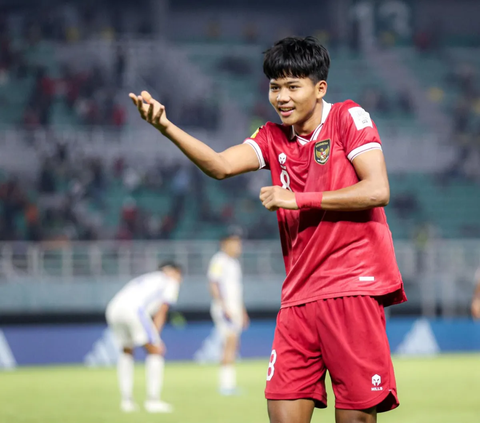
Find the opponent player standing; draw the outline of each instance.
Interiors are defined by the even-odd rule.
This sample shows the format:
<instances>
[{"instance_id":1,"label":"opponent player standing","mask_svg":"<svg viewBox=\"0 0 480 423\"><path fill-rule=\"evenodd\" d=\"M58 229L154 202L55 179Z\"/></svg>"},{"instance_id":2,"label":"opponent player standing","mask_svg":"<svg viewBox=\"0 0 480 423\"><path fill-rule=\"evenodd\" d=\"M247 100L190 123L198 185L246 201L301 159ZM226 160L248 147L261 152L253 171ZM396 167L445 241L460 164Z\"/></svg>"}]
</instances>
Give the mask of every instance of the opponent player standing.
<instances>
[{"instance_id":1,"label":"opponent player standing","mask_svg":"<svg viewBox=\"0 0 480 423\"><path fill-rule=\"evenodd\" d=\"M379 134L368 113L353 101L331 104L324 101L330 60L328 52L311 37L281 39L264 54L264 73L270 81L269 100L282 121L282 125L267 123L241 145L237 145L219 153L181 130L167 119L164 106L143 91L141 96L130 95L141 116L168 138L207 175L219 179L263 168L270 169L273 185L261 189L260 198L266 209L277 212L281 241L287 275L282 288L282 298L267 376L266 396L271 423L310 423L314 407L326 407L325 374L329 370L336 399L336 423L376 422L377 413L398 407L395 379L385 327L384 307L406 300L383 207L389 202L389 185Z\"/></svg>"},{"instance_id":2,"label":"opponent player standing","mask_svg":"<svg viewBox=\"0 0 480 423\"><path fill-rule=\"evenodd\" d=\"M134 371L134 360L133 353L135 347L143 346L147 353L145 364L147 395L147 399L144 404L146 411L153 413L166 413L174 411L172 406L160 400L160 394L163 382L165 346L159 336L165 323L169 307L177 301L179 288L182 278L181 266L173 262L165 262L160 266L158 271L145 274L133 279L119 291L109 303L106 310L106 320L122 348L117 365L118 380L121 394L121 411L130 412L135 411L137 407L132 398Z\"/></svg>"},{"instance_id":3,"label":"opponent player standing","mask_svg":"<svg viewBox=\"0 0 480 423\"><path fill-rule=\"evenodd\" d=\"M239 345L239 338L242 330L248 326L249 320L243 300L242 272L240 263L238 259L242 251L242 240L238 234L233 232L226 235L221 241L221 249L212 258L209 265L208 276L212 298L211 313L215 326L221 337L223 347L219 377L219 385L220 393L224 395L231 395L236 393L236 373L234 365Z\"/></svg>"}]
</instances>

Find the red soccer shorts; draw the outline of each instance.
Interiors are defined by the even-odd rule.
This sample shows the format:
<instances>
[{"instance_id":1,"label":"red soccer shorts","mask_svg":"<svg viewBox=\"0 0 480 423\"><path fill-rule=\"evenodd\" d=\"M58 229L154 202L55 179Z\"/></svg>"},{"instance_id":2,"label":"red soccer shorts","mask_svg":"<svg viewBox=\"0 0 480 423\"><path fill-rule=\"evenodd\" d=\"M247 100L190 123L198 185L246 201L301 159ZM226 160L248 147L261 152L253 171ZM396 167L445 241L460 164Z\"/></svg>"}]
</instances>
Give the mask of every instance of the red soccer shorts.
<instances>
[{"instance_id":1,"label":"red soccer shorts","mask_svg":"<svg viewBox=\"0 0 480 423\"><path fill-rule=\"evenodd\" d=\"M302 305L281 309L277 317L277 323L267 377L265 396L271 400L288 400L308 398L313 399L316 407L323 408L327 406L327 398L325 386L325 378L327 369L330 375L336 400L335 407L341 409L363 410L376 406L378 412L387 411L398 407L395 378L386 331L386 324L383 306L375 297L357 296L320 300Z\"/></svg>"}]
</instances>

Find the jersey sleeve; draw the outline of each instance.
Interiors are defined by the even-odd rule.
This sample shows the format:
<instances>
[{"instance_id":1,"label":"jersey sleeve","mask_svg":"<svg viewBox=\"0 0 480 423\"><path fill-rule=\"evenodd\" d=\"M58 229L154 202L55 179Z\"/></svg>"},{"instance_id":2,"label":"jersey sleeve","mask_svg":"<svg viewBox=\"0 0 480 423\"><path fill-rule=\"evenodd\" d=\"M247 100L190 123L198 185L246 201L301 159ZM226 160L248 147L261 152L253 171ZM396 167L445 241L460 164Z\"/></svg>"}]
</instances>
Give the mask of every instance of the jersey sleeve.
<instances>
[{"instance_id":1,"label":"jersey sleeve","mask_svg":"<svg viewBox=\"0 0 480 423\"><path fill-rule=\"evenodd\" d=\"M178 300L179 290L179 285L177 282L173 281L169 281L167 285L163 294L163 302L167 304L172 305L176 304Z\"/></svg>"},{"instance_id":2,"label":"jersey sleeve","mask_svg":"<svg viewBox=\"0 0 480 423\"><path fill-rule=\"evenodd\" d=\"M223 272L223 268L221 260L220 261L218 257L214 257L211 261L209 267L207 275L209 281L214 282L219 282L221 278L221 276Z\"/></svg>"},{"instance_id":3,"label":"jersey sleeve","mask_svg":"<svg viewBox=\"0 0 480 423\"><path fill-rule=\"evenodd\" d=\"M370 114L357 104L351 101L346 102L342 111L341 122L342 126L340 130L342 139L347 157L351 162L362 153L373 150L382 150L381 141L376 126L371 119Z\"/></svg>"},{"instance_id":4,"label":"jersey sleeve","mask_svg":"<svg viewBox=\"0 0 480 423\"><path fill-rule=\"evenodd\" d=\"M244 143L250 145L254 149L259 161L259 169L265 168L269 168L268 131L268 126L264 125L257 129L249 138L245 139Z\"/></svg>"}]
</instances>

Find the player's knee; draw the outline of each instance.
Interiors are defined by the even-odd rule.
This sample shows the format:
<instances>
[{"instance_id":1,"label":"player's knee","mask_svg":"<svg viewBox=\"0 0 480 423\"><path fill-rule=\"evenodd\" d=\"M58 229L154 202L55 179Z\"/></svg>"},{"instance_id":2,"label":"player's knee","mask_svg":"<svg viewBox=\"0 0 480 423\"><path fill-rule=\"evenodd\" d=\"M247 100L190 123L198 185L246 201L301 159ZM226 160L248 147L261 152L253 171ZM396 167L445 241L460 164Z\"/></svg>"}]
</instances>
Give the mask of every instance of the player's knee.
<instances>
[{"instance_id":1,"label":"player's knee","mask_svg":"<svg viewBox=\"0 0 480 423\"><path fill-rule=\"evenodd\" d=\"M336 423L374 423L377 421L376 414L376 408L371 408L373 409L359 411L347 410L338 410L337 408L336 415Z\"/></svg>"},{"instance_id":2,"label":"player's knee","mask_svg":"<svg viewBox=\"0 0 480 423\"><path fill-rule=\"evenodd\" d=\"M131 355L133 355L133 348L125 347L123 349L123 353Z\"/></svg>"},{"instance_id":3,"label":"player's knee","mask_svg":"<svg viewBox=\"0 0 480 423\"><path fill-rule=\"evenodd\" d=\"M144 347L148 354L154 355L158 355L163 356L165 352L165 347L164 349L163 345L146 344Z\"/></svg>"}]
</instances>

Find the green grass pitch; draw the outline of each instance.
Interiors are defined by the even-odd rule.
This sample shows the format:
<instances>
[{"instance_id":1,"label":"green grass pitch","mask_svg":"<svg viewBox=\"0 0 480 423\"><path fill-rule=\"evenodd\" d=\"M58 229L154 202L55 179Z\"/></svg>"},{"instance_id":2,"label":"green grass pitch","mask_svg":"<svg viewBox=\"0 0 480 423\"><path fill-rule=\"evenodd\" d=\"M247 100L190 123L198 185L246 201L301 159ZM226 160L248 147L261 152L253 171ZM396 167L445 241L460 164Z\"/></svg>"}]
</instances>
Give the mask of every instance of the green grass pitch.
<instances>
[{"instance_id":1,"label":"green grass pitch","mask_svg":"<svg viewBox=\"0 0 480 423\"><path fill-rule=\"evenodd\" d=\"M115 370L111 368L57 367L22 368L9 372L0 372L0 423L158 423L257 423L268 422L263 394L268 360L242 361L238 366L238 382L241 389L241 396L222 398L216 391L217 367L209 365L202 366L194 363L167 363L163 395L163 399L173 404L176 411L172 414L151 415L142 410L131 414L120 413ZM379 415L378 421L386 423L469 423L480 422L480 355L444 355L434 358L394 358L401 405L397 410ZM313 422L334 422L334 399L330 389L328 410L315 410ZM144 396L144 367L138 364L135 375L135 400L141 404Z\"/></svg>"}]
</instances>

